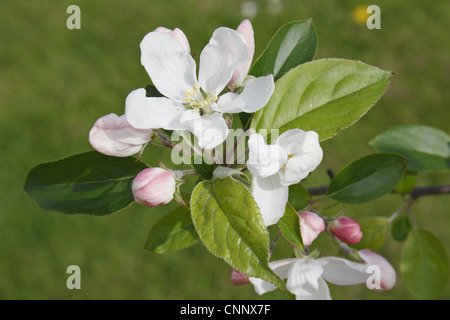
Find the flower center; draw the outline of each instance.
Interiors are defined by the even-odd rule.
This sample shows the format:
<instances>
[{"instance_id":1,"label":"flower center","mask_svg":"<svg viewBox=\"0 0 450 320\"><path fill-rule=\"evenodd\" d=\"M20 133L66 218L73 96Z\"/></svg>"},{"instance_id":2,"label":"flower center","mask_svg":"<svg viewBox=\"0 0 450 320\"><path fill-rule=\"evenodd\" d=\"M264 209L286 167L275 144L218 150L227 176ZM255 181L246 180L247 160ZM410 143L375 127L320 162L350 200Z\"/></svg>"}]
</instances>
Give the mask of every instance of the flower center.
<instances>
[{"instance_id":1,"label":"flower center","mask_svg":"<svg viewBox=\"0 0 450 320\"><path fill-rule=\"evenodd\" d=\"M186 107L192 109L197 112L202 116L206 114L210 114L214 112L212 106L218 99L214 91L205 93L202 91L199 84L193 85L193 91L186 91L183 99Z\"/></svg>"},{"instance_id":2,"label":"flower center","mask_svg":"<svg viewBox=\"0 0 450 320\"><path fill-rule=\"evenodd\" d=\"M289 154L288 156L288 160L294 156L294 154ZM287 162L281 167L285 169L287 164Z\"/></svg>"}]
</instances>

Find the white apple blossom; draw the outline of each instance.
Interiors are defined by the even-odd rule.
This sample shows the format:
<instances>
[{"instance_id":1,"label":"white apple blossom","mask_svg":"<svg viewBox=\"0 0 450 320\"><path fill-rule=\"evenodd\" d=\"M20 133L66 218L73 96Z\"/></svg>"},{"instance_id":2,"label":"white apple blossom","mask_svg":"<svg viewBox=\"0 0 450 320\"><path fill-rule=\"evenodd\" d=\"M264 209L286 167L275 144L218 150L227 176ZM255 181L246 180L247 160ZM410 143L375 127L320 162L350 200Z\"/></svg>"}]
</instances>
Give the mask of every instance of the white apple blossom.
<instances>
[{"instance_id":1,"label":"white apple blossom","mask_svg":"<svg viewBox=\"0 0 450 320\"><path fill-rule=\"evenodd\" d=\"M236 67L247 61L249 50L244 37L236 31L229 28L222 27L215 30L209 42L200 54L198 81L196 74L196 64L189 51L189 44L184 34L179 28L172 31L164 28L159 28L145 36L140 44L141 54L141 61L154 85L164 97L146 97L146 89L138 89L131 92L126 99L126 116L129 123L137 129L154 129L161 128L169 130L187 130L197 137L199 146L205 149L212 149L224 141L229 131L228 125L223 117L223 113L255 112L263 107L268 101L274 90L274 81L272 75L247 80L241 93L229 92L220 96L234 74Z\"/></svg>"},{"instance_id":2,"label":"white apple blossom","mask_svg":"<svg viewBox=\"0 0 450 320\"><path fill-rule=\"evenodd\" d=\"M313 131L303 131L299 129L292 129L281 134L277 140L271 145L267 145L263 138L260 134L256 133L251 134L248 142L249 150L249 159L247 162L247 166L252 175L252 193L258 205L266 226L273 225L283 216L288 199L289 193L289 185L295 184L306 178L321 162L323 157L323 152L320 146L318 134Z\"/></svg>"},{"instance_id":3,"label":"white apple blossom","mask_svg":"<svg viewBox=\"0 0 450 320\"><path fill-rule=\"evenodd\" d=\"M120 157L125 157L133 155L141 151L145 144L146 144L151 140L152 134L152 130L142 130L132 127L127 121L124 114L120 117L113 113L111 113L100 118L95 122L89 133L89 142L96 151L106 155Z\"/></svg>"},{"instance_id":4,"label":"white apple blossom","mask_svg":"<svg viewBox=\"0 0 450 320\"><path fill-rule=\"evenodd\" d=\"M365 283L370 276L366 264L353 262L342 258L334 257L325 257L317 259L303 258L293 258L274 261L269 263L270 268L282 279L287 279L286 286L287 290L296 296L296 300L331 300L331 296L328 287L327 282L337 285L352 285ZM254 286L256 292L261 295L276 289L275 285L259 278L250 277L249 280Z\"/></svg>"}]
</instances>

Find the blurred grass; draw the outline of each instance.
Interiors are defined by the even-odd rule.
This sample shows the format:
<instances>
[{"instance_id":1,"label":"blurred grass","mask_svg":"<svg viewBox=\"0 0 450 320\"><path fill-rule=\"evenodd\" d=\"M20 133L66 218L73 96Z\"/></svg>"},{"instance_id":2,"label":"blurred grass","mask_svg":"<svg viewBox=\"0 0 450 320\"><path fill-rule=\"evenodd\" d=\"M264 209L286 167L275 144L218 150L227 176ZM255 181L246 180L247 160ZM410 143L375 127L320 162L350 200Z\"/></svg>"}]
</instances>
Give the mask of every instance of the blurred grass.
<instances>
[{"instance_id":1,"label":"blurred grass","mask_svg":"<svg viewBox=\"0 0 450 320\"><path fill-rule=\"evenodd\" d=\"M251 286L235 287L229 281L230 267L213 256L200 244L176 253L157 255L143 250L148 230L170 207L148 209L135 205L109 216L63 215L42 210L22 190L27 173L35 165L89 150L88 133L96 119L108 113L123 114L125 98L130 91L148 84L148 77L140 62L139 43L144 35L158 26L179 27L189 38L192 52L200 53L214 29L220 26L235 28L244 17L241 11L244 1L195 0L109 1L75 1L81 9L81 30L66 29L67 8L73 1L49 1L3 0L0 4L0 158L1 165L0 204L0 299L284 299L285 295L277 291L258 297ZM323 144L325 155L320 167L306 182L306 186L317 186L329 182L325 170L329 168L338 171L348 163L373 151L368 145L368 140L395 124L418 123L433 126L449 133L449 111L450 43L447 30L450 30L450 1L441 0L432 2L399 0L395 1L370 1L381 8L381 30L370 30L352 20L354 8L367 2L354 0L314 1L293 0L275 1L254 1L259 7L258 14L251 19L255 30L256 56L260 54L272 36L281 25L293 20L312 18L319 37L319 48L316 58L333 57L356 59L395 72L389 90L374 108L356 124ZM330 288L335 299L411 299L402 283L398 266L401 244L389 239L380 252L390 260L398 272L398 285L390 292L374 293L362 286ZM449 196L421 199L414 208L420 225L437 235L449 250ZM400 205L399 198L389 195L368 204L346 207L346 214L357 219L373 215L387 216ZM81 267L81 290L67 290L66 285L66 269L71 263ZM169 166L170 156L166 150L152 146L145 151L144 160L153 165L162 160ZM420 185L449 183L449 174L419 175ZM274 258L288 251L288 246L280 242ZM327 247L328 240L321 236L316 246ZM441 298L450 298L448 285Z\"/></svg>"}]
</instances>

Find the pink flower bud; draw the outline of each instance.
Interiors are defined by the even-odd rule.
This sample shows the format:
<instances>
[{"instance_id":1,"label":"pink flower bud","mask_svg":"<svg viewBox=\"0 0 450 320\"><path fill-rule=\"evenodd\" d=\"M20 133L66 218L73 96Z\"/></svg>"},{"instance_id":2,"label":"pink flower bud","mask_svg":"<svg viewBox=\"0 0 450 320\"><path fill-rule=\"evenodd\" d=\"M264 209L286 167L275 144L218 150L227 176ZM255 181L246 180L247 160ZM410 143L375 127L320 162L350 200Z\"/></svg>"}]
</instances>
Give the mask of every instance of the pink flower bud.
<instances>
[{"instance_id":1,"label":"pink flower bud","mask_svg":"<svg viewBox=\"0 0 450 320\"><path fill-rule=\"evenodd\" d=\"M300 228L302 240L305 246L310 246L317 237L325 228L325 224L322 218L316 214L312 212L304 211L299 211L300 223Z\"/></svg>"},{"instance_id":2,"label":"pink flower bud","mask_svg":"<svg viewBox=\"0 0 450 320\"><path fill-rule=\"evenodd\" d=\"M247 18L240 23L240 24L236 30L238 34L242 36L244 40L247 45L248 51L248 56L246 61L237 66L228 84L231 89L242 85L248 73L253 59L255 49L254 34L251 22Z\"/></svg>"},{"instance_id":3,"label":"pink flower bud","mask_svg":"<svg viewBox=\"0 0 450 320\"><path fill-rule=\"evenodd\" d=\"M95 122L89 134L89 142L95 150L106 155L120 157L125 157L133 155L141 151L143 146L151 140L152 134L152 130L142 130L132 127L127 121L125 115L120 116L120 117L113 113L111 113L100 118Z\"/></svg>"},{"instance_id":4,"label":"pink flower bud","mask_svg":"<svg viewBox=\"0 0 450 320\"><path fill-rule=\"evenodd\" d=\"M231 282L236 285L242 285L246 284L250 282L249 279L248 275L245 274L238 271L234 269L232 269L230 279L231 277Z\"/></svg>"},{"instance_id":5,"label":"pink flower bud","mask_svg":"<svg viewBox=\"0 0 450 320\"><path fill-rule=\"evenodd\" d=\"M176 182L173 174L171 171L156 167L154 168L148 168L141 171L135 178L132 184L132 190L135 201L140 204L149 207L153 207L166 204L174 198L174 193L176 190Z\"/></svg>"},{"instance_id":6,"label":"pink flower bud","mask_svg":"<svg viewBox=\"0 0 450 320\"><path fill-rule=\"evenodd\" d=\"M340 217L331 222L330 231L339 239L344 242L348 244L354 244L359 242L362 238L363 234L360 229L360 225L354 220L350 218L346 217Z\"/></svg>"},{"instance_id":7,"label":"pink flower bud","mask_svg":"<svg viewBox=\"0 0 450 320\"><path fill-rule=\"evenodd\" d=\"M393 288L396 282L396 273L394 269L390 263L386 259L380 255L370 250L360 250L359 253L360 257L364 260L366 265L371 266L377 266L380 271L380 290L389 290Z\"/></svg>"}]
</instances>

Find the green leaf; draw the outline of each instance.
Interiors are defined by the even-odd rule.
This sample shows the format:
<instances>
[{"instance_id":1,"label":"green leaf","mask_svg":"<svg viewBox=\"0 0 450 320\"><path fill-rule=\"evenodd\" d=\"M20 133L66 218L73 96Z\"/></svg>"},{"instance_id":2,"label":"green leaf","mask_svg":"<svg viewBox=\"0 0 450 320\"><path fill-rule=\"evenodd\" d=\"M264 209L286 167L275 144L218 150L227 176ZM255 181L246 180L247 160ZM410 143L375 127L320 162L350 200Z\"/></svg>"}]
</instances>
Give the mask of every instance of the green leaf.
<instances>
[{"instance_id":1,"label":"green leaf","mask_svg":"<svg viewBox=\"0 0 450 320\"><path fill-rule=\"evenodd\" d=\"M239 113L239 118L241 123L242 129L243 131L247 131L251 124L252 119L254 114L252 113L248 113L243 112Z\"/></svg>"},{"instance_id":2,"label":"green leaf","mask_svg":"<svg viewBox=\"0 0 450 320\"><path fill-rule=\"evenodd\" d=\"M394 188L397 193L404 195L408 194L414 187L416 182L417 175L417 171L406 170L403 175L402 177Z\"/></svg>"},{"instance_id":3,"label":"green leaf","mask_svg":"<svg viewBox=\"0 0 450 320\"><path fill-rule=\"evenodd\" d=\"M133 179L139 172L148 167L143 163L131 157L120 158L107 156L94 151L72 156L61 160L41 164L33 168L28 174L24 189L26 193L30 196L44 209L70 214L77 213L83 213L95 215L104 215L113 213L125 207L134 202L131 186Z\"/></svg>"},{"instance_id":4,"label":"green leaf","mask_svg":"<svg viewBox=\"0 0 450 320\"><path fill-rule=\"evenodd\" d=\"M302 184L297 184L289 186L289 202L296 211L300 210L306 207L311 199L311 196L308 191L304 188Z\"/></svg>"},{"instance_id":5,"label":"green leaf","mask_svg":"<svg viewBox=\"0 0 450 320\"><path fill-rule=\"evenodd\" d=\"M299 65L313 60L317 50L317 35L310 20L305 21L295 21L282 26L276 33L260 57L256 60L249 73L251 75L257 77L273 74L275 81L291 69ZM253 113L240 113L239 116L244 132L250 127L253 116Z\"/></svg>"},{"instance_id":6,"label":"green leaf","mask_svg":"<svg viewBox=\"0 0 450 320\"><path fill-rule=\"evenodd\" d=\"M302 251L304 250L301 236L300 227L300 223L299 216L296 211L289 202L286 207L285 213L281 219L277 223L282 234L285 239L292 244Z\"/></svg>"},{"instance_id":7,"label":"green leaf","mask_svg":"<svg viewBox=\"0 0 450 320\"><path fill-rule=\"evenodd\" d=\"M281 288L285 285L273 272L268 265L269 253L269 234L255 201L249 190L241 183L229 177L228 178L203 181L194 188L191 198L191 213L195 228L201 240L211 253L224 260L235 269L250 276L260 278L273 283Z\"/></svg>"},{"instance_id":8,"label":"green leaf","mask_svg":"<svg viewBox=\"0 0 450 320\"><path fill-rule=\"evenodd\" d=\"M191 159L191 165L199 174L203 179L208 180L212 179L215 168L214 164L208 164L204 162L203 156L199 155L193 155Z\"/></svg>"},{"instance_id":9,"label":"green leaf","mask_svg":"<svg viewBox=\"0 0 450 320\"><path fill-rule=\"evenodd\" d=\"M155 224L151 229L148 235L147 241L145 245L145 249L158 253L163 253L175 251L188 247L194 244L198 241L198 236L196 232L191 218L189 209L184 207L179 207L166 215Z\"/></svg>"},{"instance_id":10,"label":"green leaf","mask_svg":"<svg viewBox=\"0 0 450 320\"><path fill-rule=\"evenodd\" d=\"M383 152L392 152L400 154L409 159L408 169L416 171L450 171L450 136L444 132L432 127L421 125L400 125L391 128L374 138L370 143L376 150Z\"/></svg>"},{"instance_id":11,"label":"green leaf","mask_svg":"<svg viewBox=\"0 0 450 320\"><path fill-rule=\"evenodd\" d=\"M389 231L390 223L391 223L389 219L384 217L371 217L363 219L359 222L363 236L361 240L357 244L351 245L358 249L369 249L373 251L377 251L384 244L387 235Z\"/></svg>"},{"instance_id":12,"label":"green leaf","mask_svg":"<svg viewBox=\"0 0 450 320\"><path fill-rule=\"evenodd\" d=\"M419 299L436 299L448 283L448 262L445 248L439 239L429 232L422 229L416 229L411 232L404 246L401 258L400 268L405 285L412 295Z\"/></svg>"},{"instance_id":13,"label":"green leaf","mask_svg":"<svg viewBox=\"0 0 450 320\"><path fill-rule=\"evenodd\" d=\"M408 214L404 214L400 216L393 220L392 224L391 233L394 239L399 242L404 241L407 237L411 229L411 223Z\"/></svg>"},{"instance_id":14,"label":"green leaf","mask_svg":"<svg viewBox=\"0 0 450 320\"><path fill-rule=\"evenodd\" d=\"M288 72L276 82L274 93L266 106L255 113L251 126L253 130L266 129L280 129L280 134L290 129L298 128L306 131L313 130L318 133L321 141L328 139L357 121L371 108L384 93L388 85L391 73L358 61L339 59L322 59L302 64Z\"/></svg>"},{"instance_id":15,"label":"green leaf","mask_svg":"<svg viewBox=\"0 0 450 320\"><path fill-rule=\"evenodd\" d=\"M280 77L291 69L303 63L313 60L317 50L317 35L310 19L306 21L297 21L291 22L281 27L276 33L269 43L266 49L256 61L248 74L258 77L273 74L275 80L279 79Z\"/></svg>"},{"instance_id":16,"label":"green leaf","mask_svg":"<svg viewBox=\"0 0 450 320\"><path fill-rule=\"evenodd\" d=\"M380 197L392 191L403 174L407 165L407 159L395 154L385 153L377 153L360 158L347 166L336 175L331 182L327 191L327 195L336 200L341 202L354 204L367 202Z\"/></svg>"}]
</instances>

